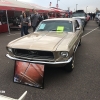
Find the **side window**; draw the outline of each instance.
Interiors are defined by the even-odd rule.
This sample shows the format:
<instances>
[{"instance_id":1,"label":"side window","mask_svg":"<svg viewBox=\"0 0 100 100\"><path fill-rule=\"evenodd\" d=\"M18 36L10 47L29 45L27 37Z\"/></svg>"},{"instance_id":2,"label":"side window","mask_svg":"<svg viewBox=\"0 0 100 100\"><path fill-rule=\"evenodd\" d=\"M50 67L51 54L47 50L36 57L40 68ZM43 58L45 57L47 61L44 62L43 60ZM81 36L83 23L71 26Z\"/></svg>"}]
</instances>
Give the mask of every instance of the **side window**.
<instances>
[{"instance_id":1,"label":"side window","mask_svg":"<svg viewBox=\"0 0 100 100\"><path fill-rule=\"evenodd\" d=\"M75 20L75 28L79 27L79 24L77 20Z\"/></svg>"},{"instance_id":2,"label":"side window","mask_svg":"<svg viewBox=\"0 0 100 100\"><path fill-rule=\"evenodd\" d=\"M75 20L75 24L74 29L76 32L76 28L80 27L79 26L79 24L77 20Z\"/></svg>"}]
</instances>

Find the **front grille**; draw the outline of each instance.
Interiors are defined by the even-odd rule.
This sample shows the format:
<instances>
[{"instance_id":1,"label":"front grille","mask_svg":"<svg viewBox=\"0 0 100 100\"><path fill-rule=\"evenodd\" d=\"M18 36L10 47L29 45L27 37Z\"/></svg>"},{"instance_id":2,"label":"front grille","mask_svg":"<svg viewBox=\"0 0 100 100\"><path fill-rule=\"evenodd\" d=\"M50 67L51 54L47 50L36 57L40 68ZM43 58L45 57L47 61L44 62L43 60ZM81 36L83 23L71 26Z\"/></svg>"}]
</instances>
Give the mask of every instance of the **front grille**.
<instances>
[{"instance_id":1,"label":"front grille","mask_svg":"<svg viewBox=\"0 0 100 100\"><path fill-rule=\"evenodd\" d=\"M43 51L31 50L15 49L13 49L13 54L17 57L29 59L54 59L54 56L52 52L47 51Z\"/></svg>"}]
</instances>

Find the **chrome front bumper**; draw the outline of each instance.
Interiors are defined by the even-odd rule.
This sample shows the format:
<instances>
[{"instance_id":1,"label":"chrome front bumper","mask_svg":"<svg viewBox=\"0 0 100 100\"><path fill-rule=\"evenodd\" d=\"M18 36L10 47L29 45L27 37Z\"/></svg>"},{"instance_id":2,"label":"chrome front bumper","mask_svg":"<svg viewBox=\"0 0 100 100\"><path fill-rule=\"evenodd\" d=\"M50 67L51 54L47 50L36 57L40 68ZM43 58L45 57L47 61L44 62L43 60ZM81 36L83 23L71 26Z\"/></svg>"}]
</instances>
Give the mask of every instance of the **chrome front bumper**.
<instances>
[{"instance_id":1,"label":"chrome front bumper","mask_svg":"<svg viewBox=\"0 0 100 100\"><path fill-rule=\"evenodd\" d=\"M53 62L40 61L38 61L26 60L13 57L12 57L8 54L6 54L7 57L13 60L21 61L26 62L34 63L43 64L55 64L53 65L60 64L65 64L71 62L72 58L73 57L70 58L66 61Z\"/></svg>"}]
</instances>

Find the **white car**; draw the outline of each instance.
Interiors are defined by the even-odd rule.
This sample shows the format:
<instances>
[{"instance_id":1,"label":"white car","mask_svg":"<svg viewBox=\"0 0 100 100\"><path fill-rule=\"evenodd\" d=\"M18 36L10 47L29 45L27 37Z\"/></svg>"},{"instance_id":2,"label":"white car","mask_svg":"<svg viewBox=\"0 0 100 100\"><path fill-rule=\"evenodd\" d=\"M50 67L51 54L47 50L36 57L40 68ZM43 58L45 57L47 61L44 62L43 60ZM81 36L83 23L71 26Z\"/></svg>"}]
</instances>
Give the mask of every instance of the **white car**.
<instances>
[{"instance_id":1,"label":"white car","mask_svg":"<svg viewBox=\"0 0 100 100\"><path fill-rule=\"evenodd\" d=\"M81 18L73 18L76 19L78 21L80 28L82 28L84 32L84 30L85 25L84 20L83 22Z\"/></svg>"},{"instance_id":2,"label":"white car","mask_svg":"<svg viewBox=\"0 0 100 100\"><path fill-rule=\"evenodd\" d=\"M82 21L82 23L83 21L85 26L87 23L87 17L86 13L84 13L76 12L72 14L72 18L80 18Z\"/></svg>"},{"instance_id":3,"label":"white car","mask_svg":"<svg viewBox=\"0 0 100 100\"><path fill-rule=\"evenodd\" d=\"M97 13L95 17L96 22L97 22L98 24L99 20L100 13Z\"/></svg>"}]
</instances>

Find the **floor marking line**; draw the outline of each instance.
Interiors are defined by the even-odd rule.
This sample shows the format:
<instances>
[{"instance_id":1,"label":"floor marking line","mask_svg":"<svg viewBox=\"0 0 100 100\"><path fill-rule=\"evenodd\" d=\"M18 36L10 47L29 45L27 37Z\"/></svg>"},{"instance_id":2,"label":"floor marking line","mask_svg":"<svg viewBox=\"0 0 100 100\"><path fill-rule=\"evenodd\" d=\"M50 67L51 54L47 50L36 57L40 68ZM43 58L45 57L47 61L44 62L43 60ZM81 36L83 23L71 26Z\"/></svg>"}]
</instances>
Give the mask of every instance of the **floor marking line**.
<instances>
[{"instance_id":1,"label":"floor marking line","mask_svg":"<svg viewBox=\"0 0 100 100\"><path fill-rule=\"evenodd\" d=\"M83 37L87 36L89 34L97 29L98 29L98 27L96 28L82 36Z\"/></svg>"}]
</instances>

